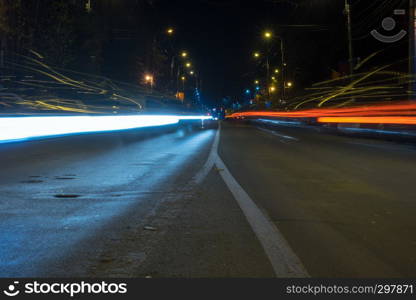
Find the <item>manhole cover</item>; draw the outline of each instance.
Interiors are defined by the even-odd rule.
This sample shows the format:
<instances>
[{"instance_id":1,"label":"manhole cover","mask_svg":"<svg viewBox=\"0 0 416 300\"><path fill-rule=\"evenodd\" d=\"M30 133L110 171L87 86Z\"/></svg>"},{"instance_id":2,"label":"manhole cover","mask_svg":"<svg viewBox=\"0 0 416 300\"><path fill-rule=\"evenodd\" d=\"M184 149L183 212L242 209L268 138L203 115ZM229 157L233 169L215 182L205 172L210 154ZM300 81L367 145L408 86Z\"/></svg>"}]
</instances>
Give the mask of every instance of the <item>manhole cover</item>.
<instances>
[{"instance_id":1,"label":"manhole cover","mask_svg":"<svg viewBox=\"0 0 416 300\"><path fill-rule=\"evenodd\" d=\"M37 183L41 183L44 181L42 180L28 180L24 181L21 181L21 183L33 184Z\"/></svg>"},{"instance_id":2,"label":"manhole cover","mask_svg":"<svg viewBox=\"0 0 416 300\"><path fill-rule=\"evenodd\" d=\"M53 196L56 198L79 198L80 196L81 195L71 194L57 194Z\"/></svg>"},{"instance_id":3,"label":"manhole cover","mask_svg":"<svg viewBox=\"0 0 416 300\"><path fill-rule=\"evenodd\" d=\"M73 180L76 178L70 177L55 177L55 179L60 180Z\"/></svg>"}]
</instances>

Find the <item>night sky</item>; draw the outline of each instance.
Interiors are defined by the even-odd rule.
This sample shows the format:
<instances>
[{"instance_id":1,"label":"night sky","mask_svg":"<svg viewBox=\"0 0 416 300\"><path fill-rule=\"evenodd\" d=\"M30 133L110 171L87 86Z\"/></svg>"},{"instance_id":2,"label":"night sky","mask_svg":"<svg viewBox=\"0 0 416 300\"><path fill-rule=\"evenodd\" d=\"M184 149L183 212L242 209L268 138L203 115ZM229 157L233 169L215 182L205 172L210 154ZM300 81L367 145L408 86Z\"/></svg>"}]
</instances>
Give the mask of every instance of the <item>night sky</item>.
<instances>
[{"instance_id":1,"label":"night sky","mask_svg":"<svg viewBox=\"0 0 416 300\"><path fill-rule=\"evenodd\" d=\"M155 77L155 89L171 96L179 89L170 68L172 58L183 50L188 51L196 72L202 80L202 102L211 105L221 102L224 97L228 97L233 101L240 101L246 89L254 89L254 79L264 79L261 86L265 89L265 59L253 59L253 52L258 51L264 54L269 47L271 69L281 68L280 38L284 43L285 60L287 64L285 78L295 84L291 90L292 96L302 93L314 83L330 79L334 71L346 76L345 69L348 64L348 42L344 0L263 0L249 1L227 0L196 0L190 1L168 0L91 0L92 8L89 12L85 7L86 0L59 1L41 0L34 2L9 2L9 25L9 52L25 53L25 49L35 49L45 57L45 62L52 65L105 76L111 79L131 83L145 87L144 75L152 73ZM407 0L379 0L375 1L349 0L352 4L352 32L355 63L377 52L381 52L368 62L363 72L377 66L393 63L407 58L407 39L392 45L380 43L369 34L374 29L381 30L381 21L397 8L406 8ZM401 29L407 29L408 15L398 20ZM273 32L274 38L267 42L262 36L266 30ZM192 81L185 89L189 97L194 86ZM172 37L165 33L170 26L176 30ZM407 71L404 63L397 71Z\"/></svg>"},{"instance_id":2,"label":"night sky","mask_svg":"<svg viewBox=\"0 0 416 300\"><path fill-rule=\"evenodd\" d=\"M177 29L177 38L181 47L190 51L202 75L203 83L203 91L206 101L216 102L226 95L238 99L246 88L252 87L253 80L261 72L251 56L255 50L262 50L265 46L261 36L263 31L269 29L284 38L289 79L295 80L298 88L307 87L320 80L329 79L332 70L337 70L341 64L345 64L348 57L346 22L344 11L344 1L339 0L279 1L205 1L153 1L159 17L160 26L171 25ZM355 57L365 58L373 52L387 47L375 41L370 35L371 29L380 29L381 20L385 17L391 15L392 10L403 6L404 0L387 1L352 1L353 17L353 32ZM279 48L276 48L272 64L280 66ZM398 45L403 51L408 47L403 43ZM385 55L385 60L391 60L393 54ZM274 40L275 46L279 47L278 40ZM398 56L406 52L401 51Z\"/></svg>"},{"instance_id":3,"label":"night sky","mask_svg":"<svg viewBox=\"0 0 416 300\"><path fill-rule=\"evenodd\" d=\"M253 80L256 76L256 65L251 54L256 50L261 50L265 45L261 37L264 30L269 29L276 31L277 25L306 24L310 21L315 21L307 13L309 6L296 7L283 1L221 1L164 1L155 4L160 17L161 24L165 23L177 28L178 39L182 47L189 50L195 59L195 63L202 73L204 95L210 102L217 101L225 96L237 97L243 93L244 89L251 87ZM288 53L293 49L291 44L301 32L308 42L316 43L309 30L285 28L282 34L286 35L288 60L292 60L295 55L304 51L300 46L296 52ZM337 14L328 18L325 14L327 10L337 11L338 5L326 5L319 10L315 10L319 25L337 25L339 19L342 15L342 5ZM318 38L325 45L328 41L325 37L329 32L323 31L316 33ZM280 55L278 49L275 54ZM280 63L276 60L276 66ZM277 40L273 42L278 44Z\"/></svg>"}]
</instances>

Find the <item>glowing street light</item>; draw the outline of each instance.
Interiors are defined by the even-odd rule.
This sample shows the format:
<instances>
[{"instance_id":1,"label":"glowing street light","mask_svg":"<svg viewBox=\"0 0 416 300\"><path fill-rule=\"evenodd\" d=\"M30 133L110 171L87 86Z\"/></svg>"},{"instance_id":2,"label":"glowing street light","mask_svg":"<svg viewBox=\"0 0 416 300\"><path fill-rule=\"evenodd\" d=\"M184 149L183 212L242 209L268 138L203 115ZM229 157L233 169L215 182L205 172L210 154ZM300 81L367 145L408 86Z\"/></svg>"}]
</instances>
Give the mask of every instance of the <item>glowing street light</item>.
<instances>
[{"instance_id":1,"label":"glowing street light","mask_svg":"<svg viewBox=\"0 0 416 300\"><path fill-rule=\"evenodd\" d=\"M257 85L260 83L259 80L256 80L253 82Z\"/></svg>"},{"instance_id":2,"label":"glowing street light","mask_svg":"<svg viewBox=\"0 0 416 300\"><path fill-rule=\"evenodd\" d=\"M267 39L271 39L273 35L272 32L268 31L265 31L264 34L264 38Z\"/></svg>"},{"instance_id":3,"label":"glowing street light","mask_svg":"<svg viewBox=\"0 0 416 300\"><path fill-rule=\"evenodd\" d=\"M145 82L148 83L153 83L153 76L152 75L146 74L145 77Z\"/></svg>"},{"instance_id":4,"label":"glowing street light","mask_svg":"<svg viewBox=\"0 0 416 300\"><path fill-rule=\"evenodd\" d=\"M185 87L186 79L188 79L184 76L180 76L182 77L180 78L182 82L182 91L185 92Z\"/></svg>"},{"instance_id":5,"label":"glowing street light","mask_svg":"<svg viewBox=\"0 0 416 300\"><path fill-rule=\"evenodd\" d=\"M189 62L188 63L187 62L185 66L188 68L189 68L193 65Z\"/></svg>"},{"instance_id":6,"label":"glowing street light","mask_svg":"<svg viewBox=\"0 0 416 300\"><path fill-rule=\"evenodd\" d=\"M271 92L269 93L274 93L276 91L276 87L274 86L270 86L269 91Z\"/></svg>"},{"instance_id":7,"label":"glowing street light","mask_svg":"<svg viewBox=\"0 0 416 300\"><path fill-rule=\"evenodd\" d=\"M194 71L190 71L190 73L189 71L190 75L194 75Z\"/></svg>"},{"instance_id":8,"label":"glowing street light","mask_svg":"<svg viewBox=\"0 0 416 300\"><path fill-rule=\"evenodd\" d=\"M184 50L181 54L181 57L186 58L188 55L189 54L185 51Z\"/></svg>"},{"instance_id":9,"label":"glowing street light","mask_svg":"<svg viewBox=\"0 0 416 300\"><path fill-rule=\"evenodd\" d=\"M145 79L145 83L150 85L150 89L151 93L153 93L153 89L154 79L153 75L149 74L146 74L144 78Z\"/></svg>"},{"instance_id":10,"label":"glowing street light","mask_svg":"<svg viewBox=\"0 0 416 300\"><path fill-rule=\"evenodd\" d=\"M287 82L287 87L289 88L293 87L293 82L289 82L291 81Z\"/></svg>"},{"instance_id":11,"label":"glowing street light","mask_svg":"<svg viewBox=\"0 0 416 300\"><path fill-rule=\"evenodd\" d=\"M174 29L172 28L168 28L166 31L167 34L169 35L173 35L174 33Z\"/></svg>"},{"instance_id":12,"label":"glowing street light","mask_svg":"<svg viewBox=\"0 0 416 300\"><path fill-rule=\"evenodd\" d=\"M277 75L279 73L279 69L275 69L276 70L274 71Z\"/></svg>"},{"instance_id":13,"label":"glowing street light","mask_svg":"<svg viewBox=\"0 0 416 300\"><path fill-rule=\"evenodd\" d=\"M255 58L259 58L261 55L259 52L255 52L253 55Z\"/></svg>"}]
</instances>

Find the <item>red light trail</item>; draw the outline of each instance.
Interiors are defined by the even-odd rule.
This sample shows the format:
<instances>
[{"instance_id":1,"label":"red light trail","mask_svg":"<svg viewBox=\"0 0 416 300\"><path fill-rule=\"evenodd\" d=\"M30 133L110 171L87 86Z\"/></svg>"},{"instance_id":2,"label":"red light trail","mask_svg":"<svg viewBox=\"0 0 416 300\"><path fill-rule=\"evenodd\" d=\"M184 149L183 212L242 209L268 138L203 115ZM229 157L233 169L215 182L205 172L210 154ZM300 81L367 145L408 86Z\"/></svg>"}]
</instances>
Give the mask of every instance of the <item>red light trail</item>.
<instances>
[{"instance_id":1,"label":"red light trail","mask_svg":"<svg viewBox=\"0 0 416 300\"><path fill-rule=\"evenodd\" d=\"M410 102L405 103L391 104L358 107L340 108L314 109L294 111L261 111L241 112L232 114L226 117L228 118L259 117L269 117L292 118L317 118L317 121L321 123L356 123L379 124L397 124L416 125L416 103Z\"/></svg>"}]
</instances>

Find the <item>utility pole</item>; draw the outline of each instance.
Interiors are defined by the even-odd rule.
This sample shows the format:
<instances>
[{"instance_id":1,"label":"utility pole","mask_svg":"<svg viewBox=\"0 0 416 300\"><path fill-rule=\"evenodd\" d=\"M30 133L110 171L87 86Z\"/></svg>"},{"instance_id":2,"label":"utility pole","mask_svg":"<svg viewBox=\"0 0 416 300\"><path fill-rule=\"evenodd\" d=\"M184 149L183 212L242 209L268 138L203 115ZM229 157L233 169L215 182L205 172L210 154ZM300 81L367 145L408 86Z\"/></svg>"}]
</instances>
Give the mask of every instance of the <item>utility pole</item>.
<instances>
[{"instance_id":1,"label":"utility pole","mask_svg":"<svg viewBox=\"0 0 416 300\"><path fill-rule=\"evenodd\" d=\"M178 95L180 91L180 76L181 72L180 65L178 62L177 67L176 82L176 91L177 89L176 95Z\"/></svg>"},{"instance_id":2,"label":"utility pole","mask_svg":"<svg viewBox=\"0 0 416 300\"><path fill-rule=\"evenodd\" d=\"M416 85L415 81L416 67L416 14L416 0L409 0L409 70L408 70L410 78L409 82L409 96L410 100L414 100L415 98Z\"/></svg>"},{"instance_id":3,"label":"utility pole","mask_svg":"<svg viewBox=\"0 0 416 300\"><path fill-rule=\"evenodd\" d=\"M283 37L280 37L281 47L281 63L282 81L282 100L285 101L286 95L286 70L285 53Z\"/></svg>"},{"instance_id":4,"label":"utility pole","mask_svg":"<svg viewBox=\"0 0 416 300\"><path fill-rule=\"evenodd\" d=\"M266 59L266 68L267 78L266 82L268 94L269 102L270 100L271 93L270 88L271 88L270 81L270 59L269 54L270 56L270 51L268 51Z\"/></svg>"},{"instance_id":5,"label":"utility pole","mask_svg":"<svg viewBox=\"0 0 416 300\"><path fill-rule=\"evenodd\" d=\"M352 30L351 11L351 5L350 5L348 0L345 0L345 13L347 17L348 40L349 62L349 75L352 76L354 71L353 53L352 36Z\"/></svg>"}]
</instances>

